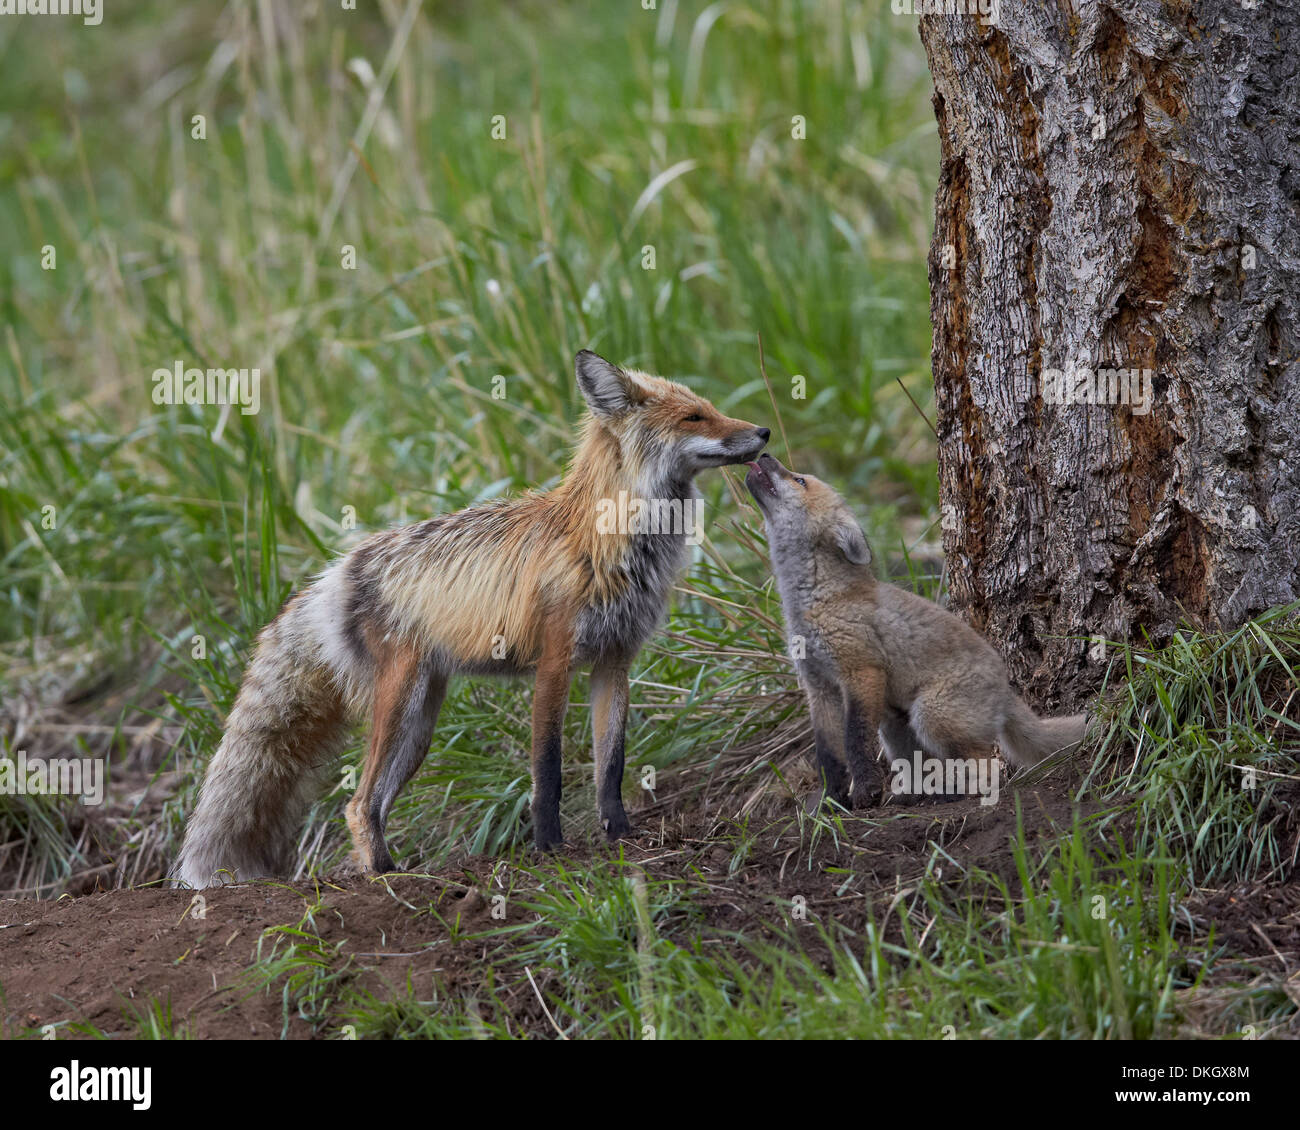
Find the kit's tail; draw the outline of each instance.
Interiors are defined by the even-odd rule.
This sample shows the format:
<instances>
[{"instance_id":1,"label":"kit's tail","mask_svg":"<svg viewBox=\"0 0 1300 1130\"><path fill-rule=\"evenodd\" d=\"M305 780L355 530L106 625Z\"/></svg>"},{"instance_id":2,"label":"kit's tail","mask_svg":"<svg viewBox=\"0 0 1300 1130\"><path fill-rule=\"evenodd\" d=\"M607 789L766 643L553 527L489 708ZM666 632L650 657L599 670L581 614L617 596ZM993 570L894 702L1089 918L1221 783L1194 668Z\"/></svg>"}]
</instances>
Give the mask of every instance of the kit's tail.
<instances>
[{"instance_id":1,"label":"kit's tail","mask_svg":"<svg viewBox=\"0 0 1300 1130\"><path fill-rule=\"evenodd\" d=\"M1055 717L1038 717L1022 699L1016 698L999 732L1000 744L1010 760L1019 765L1032 765L1059 751L1072 750L1082 742L1087 728L1087 714Z\"/></svg>"}]
</instances>

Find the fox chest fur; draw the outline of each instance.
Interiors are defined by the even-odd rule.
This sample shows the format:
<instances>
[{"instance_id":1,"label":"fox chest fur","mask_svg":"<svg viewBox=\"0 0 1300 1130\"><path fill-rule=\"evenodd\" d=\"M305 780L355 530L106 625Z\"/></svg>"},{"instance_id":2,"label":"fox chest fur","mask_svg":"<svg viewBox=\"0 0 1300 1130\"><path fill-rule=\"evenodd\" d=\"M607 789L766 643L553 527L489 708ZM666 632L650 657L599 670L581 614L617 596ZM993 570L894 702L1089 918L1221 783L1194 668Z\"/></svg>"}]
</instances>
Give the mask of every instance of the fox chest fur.
<instances>
[{"instance_id":1,"label":"fox chest fur","mask_svg":"<svg viewBox=\"0 0 1300 1130\"><path fill-rule=\"evenodd\" d=\"M687 554L686 534L680 531L636 533L627 536L626 550L612 563L606 563L599 585L592 581L589 599L578 615L573 663L577 665L602 660L630 660L664 619L671 589L683 570ZM684 492L683 498L696 499L694 492ZM585 568L593 568L589 560Z\"/></svg>"},{"instance_id":2,"label":"fox chest fur","mask_svg":"<svg viewBox=\"0 0 1300 1130\"><path fill-rule=\"evenodd\" d=\"M836 684L841 680L835 648L824 627L818 604L819 598L815 562L811 550L804 555L791 551L781 552L773 547L773 565L781 598L789 653L801 678L818 685Z\"/></svg>"}]
</instances>

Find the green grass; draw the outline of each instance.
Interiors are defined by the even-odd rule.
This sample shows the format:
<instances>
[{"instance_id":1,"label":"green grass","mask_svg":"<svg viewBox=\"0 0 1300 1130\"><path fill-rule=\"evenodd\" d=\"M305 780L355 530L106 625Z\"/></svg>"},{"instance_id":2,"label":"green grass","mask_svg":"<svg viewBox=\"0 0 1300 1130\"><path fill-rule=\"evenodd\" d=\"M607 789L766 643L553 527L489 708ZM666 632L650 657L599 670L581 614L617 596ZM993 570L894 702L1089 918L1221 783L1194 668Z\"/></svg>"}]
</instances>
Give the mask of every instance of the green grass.
<instances>
[{"instance_id":1,"label":"green grass","mask_svg":"<svg viewBox=\"0 0 1300 1130\"><path fill-rule=\"evenodd\" d=\"M417 19L359 162L339 197L371 79L403 28L373 14L286 16L272 46L249 5L186 9L143 3L91 38L66 26L0 28L6 82L44 112L5 118L0 263L6 342L0 344L0 561L6 614L0 626L0 682L6 702L128 686L127 718L175 725L172 766L191 776L213 747L254 636L287 595L364 532L558 479L579 409L571 357L582 346L688 381L730 413L770 421L772 407L758 372L756 336L761 331L778 408L798 462L841 482L883 548L933 537L936 497L932 437L894 378L927 406L929 332L925 261L937 140L916 33L874 6L785 3L705 18L705 4L681 4L672 23L635 5L570 9L537 3L440 6ZM779 647L773 600L758 633L743 608L765 576L752 512L716 473L704 478L711 536L669 639L641 660L637 698L656 725L638 728L633 763L665 766L697 753L709 721L692 707L734 688ZM513 755L472 770L484 733L514 755L523 732L516 688L462 687L446 707L441 768L405 796L394 824L426 812L415 847L426 860L465 844L496 851L519 834L523 764ZM152 371L175 363L262 368L260 413L152 403ZM753 703L720 722L727 740L763 725ZM161 814L156 842L175 836L190 793ZM711 657L734 642L750 656L734 668ZM686 160L695 164L647 195L657 175ZM324 838L313 863L338 859L340 841ZM445 821L450 782L469 800ZM313 817L338 825L339 794ZM206 141L191 137L192 114L206 114ZM57 248L57 270L39 269L46 244ZM493 115L506 116L506 139L492 140ZM357 270L342 269L344 244L356 248ZM50 883L61 871L42 864L32 877ZM807 120L806 139L792 137L794 115ZM765 681L790 685L769 661ZM571 740L585 739L575 710Z\"/></svg>"},{"instance_id":2,"label":"green grass","mask_svg":"<svg viewBox=\"0 0 1300 1130\"><path fill-rule=\"evenodd\" d=\"M252 993L275 985L281 995L283 1020L282 1036L288 1034L290 1021L294 1016L313 1026L322 1023L336 1002L351 963L342 953L348 940L329 943L322 940L317 925L317 917L328 912L319 894L313 904L306 907L300 922L266 928L258 938L255 963L251 966L244 991Z\"/></svg>"},{"instance_id":3,"label":"green grass","mask_svg":"<svg viewBox=\"0 0 1300 1130\"><path fill-rule=\"evenodd\" d=\"M1291 816L1300 797L1300 721L1295 710L1300 662L1300 605L1278 608L1230 632L1208 633L1183 629L1165 649L1121 648L1110 666L1111 693L1103 694L1099 745L1085 786L1107 797L1136 796L1138 849L1160 842L1177 845L1198 882L1211 884L1233 878L1282 877L1294 871Z\"/></svg>"},{"instance_id":4,"label":"green grass","mask_svg":"<svg viewBox=\"0 0 1300 1130\"><path fill-rule=\"evenodd\" d=\"M173 1015L171 998L162 999L154 997L137 1003L124 1001L123 1010L130 1020L134 1029L131 1038L138 1040L188 1040L190 1036L187 1026Z\"/></svg>"},{"instance_id":5,"label":"green grass","mask_svg":"<svg viewBox=\"0 0 1300 1130\"><path fill-rule=\"evenodd\" d=\"M264 937L297 939L287 954L255 965L249 974L294 1004L324 1034L358 1038L491 1037L529 1035L634 1039L1035 1038L1144 1039L1171 1035L1176 1027L1175 992L1195 991L1206 969L1189 969L1170 931L1178 867L1167 853L1144 858L1117 841L1100 847L1093 831L1076 822L1049 851L1033 854L1019 836L1011 878L976 871L955 881L938 877L936 851L922 879L901 898L875 909L864 932L843 930L832 917L781 924L779 896L771 899L776 942L726 931L706 923L696 901L706 890L690 880L650 881L639 868L616 860L583 869L512 867L511 925L473 933L453 929L428 951L448 966L457 947L471 947L481 984L468 993L459 980L439 975L419 994L410 981L381 996L347 978L354 966L297 926L268 930ZM336 1007L321 1016L322 985L337 995Z\"/></svg>"},{"instance_id":6,"label":"green grass","mask_svg":"<svg viewBox=\"0 0 1300 1130\"><path fill-rule=\"evenodd\" d=\"M368 530L557 477L578 407L571 355L585 345L690 381L730 412L771 416L757 370L755 333L764 333L770 373L799 458L840 478L867 512L929 514L936 495L925 429L893 380L903 376L924 402L929 338L924 260L929 208L919 173L934 166L936 141L917 49L891 19L854 6L837 15L796 3L721 18L692 71L691 29L703 6L683 5L662 49L657 14L603 5L598 14L527 4L490 6L416 23L383 111L334 220L329 209L365 90L331 78L332 50L379 61L394 32L374 19L322 17L304 22L301 66L280 65L252 29L156 7L155 37L190 81L152 114L140 114L125 147L116 115L97 102L71 107L79 140L59 120L7 121L15 151L1 202L18 223L5 234L1 266L11 344L3 353L5 496L0 525L10 611L0 637L18 651L30 639L91 656L194 621L239 648L295 582L345 545L344 507ZM175 362L262 368L262 412L220 421L216 409L153 405L151 372ZM118 29L81 63L96 90L132 37ZM637 209L655 173L682 160L698 163ZM57 103L50 76L32 67L11 78ZM218 80L201 77L216 43L239 54ZM186 598L214 594L236 622L214 621ZM35 258L47 242L61 249L56 271L40 271ZM23 66L25 28L7 39L6 60ZM208 113L208 140L190 138L190 110ZM810 121L807 141L789 137L794 113ZM489 137L494 113L507 116L506 140ZM340 268L343 244L357 248L357 270ZM791 375L807 378L807 399L792 399ZM656 247L656 270L642 270L643 246ZM55 506L53 530L38 523L44 505ZM505 376L505 399L492 399L495 375ZM143 12L118 17L139 34Z\"/></svg>"}]
</instances>

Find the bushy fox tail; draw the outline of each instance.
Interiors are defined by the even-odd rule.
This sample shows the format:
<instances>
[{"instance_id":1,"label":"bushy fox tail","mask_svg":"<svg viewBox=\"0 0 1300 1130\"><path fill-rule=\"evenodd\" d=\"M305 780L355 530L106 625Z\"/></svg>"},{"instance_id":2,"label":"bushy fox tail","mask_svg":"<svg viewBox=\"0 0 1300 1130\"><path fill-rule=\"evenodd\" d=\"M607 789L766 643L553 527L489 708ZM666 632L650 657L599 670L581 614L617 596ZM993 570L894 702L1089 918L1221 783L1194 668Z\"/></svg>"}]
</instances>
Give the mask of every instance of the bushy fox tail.
<instances>
[{"instance_id":1,"label":"bushy fox tail","mask_svg":"<svg viewBox=\"0 0 1300 1130\"><path fill-rule=\"evenodd\" d=\"M1018 765L1032 765L1061 750L1071 750L1081 742L1087 729L1087 715L1083 714L1055 717L1039 717L1021 698L1015 697L999 732L1000 745L1010 761Z\"/></svg>"},{"instance_id":2,"label":"bushy fox tail","mask_svg":"<svg viewBox=\"0 0 1300 1130\"><path fill-rule=\"evenodd\" d=\"M299 595L262 633L227 721L225 733L208 767L175 870L175 877L194 888L270 875L284 875L292 867L296 837L310 804L316 798L347 734L345 700L323 660L329 641L320 637L327 620L320 605L328 593L315 589Z\"/></svg>"}]
</instances>

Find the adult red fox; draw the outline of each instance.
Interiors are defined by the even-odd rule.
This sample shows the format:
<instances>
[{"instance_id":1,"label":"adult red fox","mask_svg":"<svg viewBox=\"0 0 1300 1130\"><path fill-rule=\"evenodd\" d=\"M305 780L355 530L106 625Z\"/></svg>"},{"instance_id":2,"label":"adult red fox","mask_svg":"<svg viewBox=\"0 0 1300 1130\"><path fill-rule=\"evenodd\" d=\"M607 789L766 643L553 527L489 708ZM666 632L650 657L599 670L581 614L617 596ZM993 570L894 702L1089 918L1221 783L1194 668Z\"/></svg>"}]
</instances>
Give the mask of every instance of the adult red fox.
<instances>
[{"instance_id":1,"label":"adult red fox","mask_svg":"<svg viewBox=\"0 0 1300 1130\"><path fill-rule=\"evenodd\" d=\"M799 679L807 697L814 729L815 753L826 793L844 806L850 802L849 777L854 807L870 806L880 797L881 772L876 762L877 735L892 765L920 750L943 759L979 758L997 743L1013 765L1031 765L1058 751L1075 748L1086 735L1086 715L1039 718L1010 686L1004 664L994 648L954 614L917 595L875 579L866 539L846 503L832 488L812 475L796 475L767 453L752 465L745 482L762 512L789 640Z\"/></svg>"},{"instance_id":2,"label":"adult red fox","mask_svg":"<svg viewBox=\"0 0 1300 1130\"><path fill-rule=\"evenodd\" d=\"M599 817L611 842L632 830L621 799L629 664L664 614L670 589L683 565L687 530L609 521L615 499L624 515L626 498L652 503L663 513L693 513L698 496L692 481L700 469L751 461L769 439L769 430L729 417L681 384L619 367L585 350L576 356L576 380L589 409L569 470L556 489L492 503L373 534L292 598L262 633L206 775L178 863L177 876L194 888L233 878L283 874L290 867L297 830L343 742L351 719L370 713L371 735L360 784L346 811L358 863L376 873L395 869L385 842L386 819L396 796L424 760L450 677L458 674L533 675L532 813L536 847L551 850L562 842L559 814L562 722L574 668L590 664Z\"/></svg>"}]
</instances>

